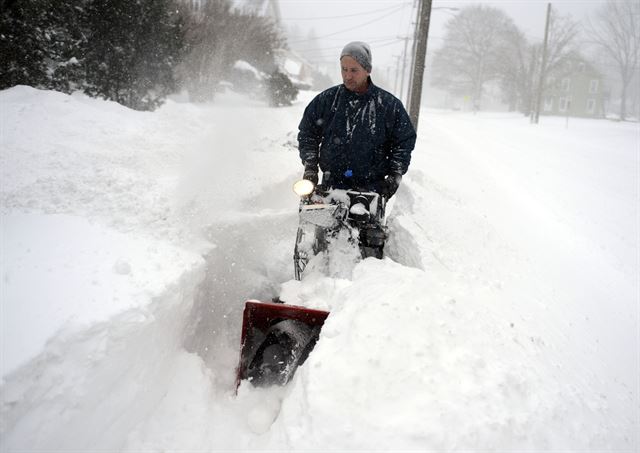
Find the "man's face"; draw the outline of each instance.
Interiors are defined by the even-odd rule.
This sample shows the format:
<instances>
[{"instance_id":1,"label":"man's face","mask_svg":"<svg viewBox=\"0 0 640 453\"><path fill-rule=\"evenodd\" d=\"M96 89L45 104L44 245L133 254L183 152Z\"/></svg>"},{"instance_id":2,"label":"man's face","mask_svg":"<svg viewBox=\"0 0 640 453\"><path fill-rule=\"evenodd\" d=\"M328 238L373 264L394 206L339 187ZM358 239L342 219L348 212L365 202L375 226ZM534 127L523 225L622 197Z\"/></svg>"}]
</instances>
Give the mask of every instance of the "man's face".
<instances>
[{"instance_id":1,"label":"man's face","mask_svg":"<svg viewBox=\"0 0 640 453\"><path fill-rule=\"evenodd\" d=\"M341 71L343 82L347 89L359 93L365 93L368 87L367 80L370 73L365 70L355 59L347 55L342 57L340 61L341 65Z\"/></svg>"}]
</instances>

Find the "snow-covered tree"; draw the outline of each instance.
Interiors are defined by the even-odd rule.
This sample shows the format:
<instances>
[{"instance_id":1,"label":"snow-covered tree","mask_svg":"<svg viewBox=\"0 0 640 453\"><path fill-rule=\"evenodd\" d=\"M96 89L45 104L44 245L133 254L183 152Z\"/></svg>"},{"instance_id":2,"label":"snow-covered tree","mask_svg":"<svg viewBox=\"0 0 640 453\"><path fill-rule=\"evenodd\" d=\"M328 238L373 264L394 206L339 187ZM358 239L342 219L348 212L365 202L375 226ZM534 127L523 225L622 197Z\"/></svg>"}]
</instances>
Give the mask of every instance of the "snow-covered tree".
<instances>
[{"instance_id":1,"label":"snow-covered tree","mask_svg":"<svg viewBox=\"0 0 640 453\"><path fill-rule=\"evenodd\" d=\"M515 29L513 22L504 12L499 9L483 5L472 5L464 8L447 22L443 46L437 50L434 56L433 71L433 85L455 94L469 96L475 109L479 108L485 84L490 81L496 80L500 77L504 59L510 44L509 40Z\"/></svg>"},{"instance_id":2,"label":"snow-covered tree","mask_svg":"<svg viewBox=\"0 0 640 453\"><path fill-rule=\"evenodd\" d=\"M219 83L229 76L235 62L241 60L266 73L272 73L276 69L274 50L284 45L284 39L276 26L269 18L261 16L251 11L240 11L233 8L230 0L209 0L197 16L188 16L186 30L187 55L180 69L181 77L191 97L196 100L207 100L212 99L219 87Z\"/></svg>"},{"instance_id":3,"label":"snow-covered tree","mask_svg":"<svg viewBox=\"0 0 640 453\"><path fill-rule=\"evenodd\" d=\"M52 88L64 91L69 91L73 82L82 78L80 64L82 57L84 41L81 29L84 1L56 0L30 0L14 1L4 0L1 5L0 28L0 89L22 84L42 88Z\"/></svg>"},{"instance_id":4,"label":"snow-covered tree","mask_svg":"<svg viewBox=\"0 0 640 453\"><path fill-rule=\"evenodd\" d=\"M102 96L136 109L151 109L158 105L166 95L175 90L174 68L178 65L183 43L183 32L181 19L171 0L92 0L87 7L87 49L84 62L86 70L87 86L85 91L94 96Z\"/></svg>"},{"instance_id":5,"label":"snow-covered tree","mask_svg":"<svg viewBox=\"0 0 640 453\"><path fill-rule=\"evenodd\" d=\"M149 109L155 107L169 93L175 89L174 69L179 60L183 39L180 19L172 0L3 0L2 7L0 38L0 89L22 84L67 92L82 90L93 96L101 96L137 109Z\"/></svg>"}]
</instances>

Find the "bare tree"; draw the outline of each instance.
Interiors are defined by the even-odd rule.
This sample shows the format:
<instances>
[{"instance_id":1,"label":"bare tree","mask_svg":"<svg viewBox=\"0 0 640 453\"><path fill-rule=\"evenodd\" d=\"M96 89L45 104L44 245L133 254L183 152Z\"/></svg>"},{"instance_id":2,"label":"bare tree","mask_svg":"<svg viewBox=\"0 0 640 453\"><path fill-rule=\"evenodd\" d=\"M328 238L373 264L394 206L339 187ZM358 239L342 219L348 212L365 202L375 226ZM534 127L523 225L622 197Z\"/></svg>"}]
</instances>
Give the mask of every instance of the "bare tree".
<instances>
[{"instance_id":1,"label":"bare tree","mask_svg":"<svg viewBox=\"0 0 640 453\"><path fill-rule=\"evenodd\" d=\"M549 27L549 34L547 46L547 60L545 68L541 68L542 62L542 43L532 43L527 40L523 33L516 29L510 32L504 58L501 65L501 85L505 98L511 109L516 108L526 115L530 113L532 103L535 98L540 70L544 71L545 77L543 92L549 88L548 77L552 76L557 79L567 76L574 69L576 60L581 60L576 49L579 26L570 16L561 16L552 12Z\"/></svg>"},{"instance_id":2,"label":"bare tree","mask_svg":"<svg viewBox=\"0 0 640 453\"><path fill-rule=\"evenodd\" d=\"M638 69L640 46L640 3L636 0L608 0L606 4L598 11L594 22L589 21L587 32L591 41L603 50L616 67L621 83L620 119L625 120L627 113L626 109L627 95L629 85Z\"/></svg>"},{"instance_id":3,"label":"bare tree","mask_svg":"<svg viewBox=\"0 0 640 453\"><path fill-rule=\"evenodd\" d=\"M446 30L443 47L434 54L434 73L433 84L453 93L470 96L474 110L479 109L484 87L487 82L498 79L502 72L503 60L509 46L509 36L513 34L516 27L508 16L502 10L482 5L475 5L466 7L446 24Z\"/></svg>"},{"instance_id":4,"label":"bare tree","mask_svg":"<svg viewBox=\"0 0 640 453\"><path fill-rule=\"evenodd\" d=\"M577 39L580 29L578 23L574 21L570 15L562 16L552 11L550 21L549 34L547 50L547 64L544 70L548 73L556 73L561 72L566 60L572 58L577 52Z\"/></svg>"},{"instance_id":5,"label":"bare tree","mask_svg":"<svg viewBox=\"0 0 640 453\"><path fill-rule=\"evenodd\" d=\"M503 95L503 101L508 104L510 111L518 110L528 114L528 109L531 103L531 95L533 88L533 76L538 58L537 48L530 45L524 34L519 29L514 29L508 44L505 49L504 58L500 67L500 84Z\"/></svg>"}]
</instances>

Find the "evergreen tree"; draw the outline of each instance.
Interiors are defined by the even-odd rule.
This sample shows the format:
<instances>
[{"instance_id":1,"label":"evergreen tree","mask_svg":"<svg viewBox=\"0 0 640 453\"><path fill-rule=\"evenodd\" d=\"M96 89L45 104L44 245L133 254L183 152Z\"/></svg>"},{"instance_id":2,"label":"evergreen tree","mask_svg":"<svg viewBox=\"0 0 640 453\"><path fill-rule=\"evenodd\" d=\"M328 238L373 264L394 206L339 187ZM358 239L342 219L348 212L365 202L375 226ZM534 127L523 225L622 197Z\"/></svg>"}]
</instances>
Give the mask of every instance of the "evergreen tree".
<instances>
[{"instance_id":1,"label":"evergreen tree","mask_svg":"<svg viewBox=\"0 0 640 453\"><path fill-rule=\"evenodd\" d=\"M47 14L47 8L41 8L38 0L12 1L6 0L1 3L0 28L0 62L0 89L6 88L21 84L37 87L45 87L48 79L46 61L47 53L47 43L45 37Z\"/></svg>"},{"instance_id":2,"label":"evergreen tree","mask_svg":"<svg viewBox=\"0 0 640 453\"><path fill-rule=\"evenodd\" d=\"M181 20L170 0L92 0L88 7L87 16L87 49L85 60L87 83L86 92L91 95L104 97L136 109L151 109L157 106L166 95L174 91L176 86L173 71L179 60L183 37Z\"/></svg>"},{"instance_id":3,"label":"evergreen tree","mask_svg":"<svg viewBox=\"0 0 640 453\"><path fill-rule=\"evenodd\" d=\"M178 63L183 41L182 23L172 0L3 0L0 21L0 55L3 63L0 67L0 89L22 84L67 92L82 89L89 95L105 97L136 109L151 109L158 105L164 97L175 89L174 69Z\"/></svg>"},{"instance_id":4,"label":"evergreen tree","mask_svg":"<svg viewBox=\"0 0 640 453\"><path fill-rule=\"evenodd\" d=\"M47 0L51 3L50 15L52 20L48 21L47 29L48 43L48 66L49 80L46 87L68 93L84 88L86 77L84 63L84 58L86 50L86 31L84 25L86 21L86 15L85 8L87 1L59 0Z\"/></svg>"},{"instance_id":5,"label":"evergreen tree","mask_svg":"<svg viewBox=\"0 0 640 453\"><path fill-rule=\"evenodd\" d=\"M43 88L51 88L69 92L80 85L84 75L81 64L84 41L81 26L84 2L65 0L15 0L3 2L0 23L0 54L3 64L0 68L0 89L22 84Z\"/></svg>"}]
</instances>

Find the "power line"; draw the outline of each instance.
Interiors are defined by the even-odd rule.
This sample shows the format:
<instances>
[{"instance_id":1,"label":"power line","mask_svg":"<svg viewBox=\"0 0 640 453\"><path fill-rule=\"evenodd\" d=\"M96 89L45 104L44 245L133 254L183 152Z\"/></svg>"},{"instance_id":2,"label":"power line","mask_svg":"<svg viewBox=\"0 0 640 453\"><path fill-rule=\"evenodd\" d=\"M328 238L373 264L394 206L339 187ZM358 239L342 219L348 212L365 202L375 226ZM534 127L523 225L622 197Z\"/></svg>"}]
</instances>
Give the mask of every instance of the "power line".
<instances>
[{"instance_id":1,"label":"power line","mask_svg":"<svg viewBox=\"0 0 640 453\"><path fill-rule=\"evenodd\" d=\"M345 46L334 46L332 47L327 47L307 49L296 49L296 51L301 53L306 52L326 51L339 50ZM387 37L381 38L371 40L371 39L365 41L369 44L389 41L392 40L396 41L401 38L399 38L396 36L391 36ZM380 47L379 45L375 47Z\"/></svg>"},{"instance_id":2,"label":"power line","mask_svg":"<svg viewBox=\"0 0 640 453\"><path fill-rule=\"evenodd\" d=\"M385 19L391 14L395 14L406 7L408 3L405 3L391 12L378 17L370 21L360 24L360 25L325 35L313 38L294 41L292 41L288 44L296 44L296 43L312 41L316 39L320 39L329 37L337 35L342 33L349 32L356 29L361 28L372 23Z\"/></svg>"},{"instance_id":3,"label":"power line","mask_svg":"<svg viewBox=\"0 0 640 453\"><path fill-rule=\"evenodd\" d=\"M394 41L389 43L388 43L376 46L376 48L379 48L388 46L401 42L405 40L405 38L399 38Z\"/></svg>"},{"instance_id":4,"label":"power line","mask_svg":"<svg viewBox=\"0 0 640 453\"><path fill-rule=\"evenodd\" d=\"M295 18L283 18L283 20L291 21L295 20L297 21L314 20L337 19L368 15L377 13L378 12L386 11L391 9L398 8L398 3L389 7L387 7L376 10L360 13L345 15L333 16L317 17ZM405 5L411 2L405 2L400 5Z\"/></svg>"},{"instance_id":5,"label":"power line","mask_svg":"<svg viewBox=\"0 0 640 453\"><path fill-rule=\"evenodd\" d=\"M316 53L305 54L305 57L311 60L316 61L326 61L331 60L337 58L336 50L332 51L324 51ZM396 45L404 41L404 39L397 39L397 40L376 46L376 50L385 47Z\"/></svg>"},{"instance_id":6,"label":"power line","mask_svg":"<svg viewBox=\"0 0 640 453\"><path fill-rule=\"evenodd\" d=\"M306 53L317 54L321 54L327 52L333 52L337 50L341 50L344 47L338 47L322 49L311 50L303 52L299 51L297 52L308 54ZM383 44L376 45L373 50L388 46L395 44L404 40L404 38L395 38L391 40L384 40L390 42L383 42Z\"/></svg>"}]
</instances>

